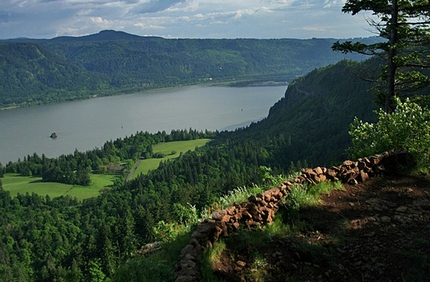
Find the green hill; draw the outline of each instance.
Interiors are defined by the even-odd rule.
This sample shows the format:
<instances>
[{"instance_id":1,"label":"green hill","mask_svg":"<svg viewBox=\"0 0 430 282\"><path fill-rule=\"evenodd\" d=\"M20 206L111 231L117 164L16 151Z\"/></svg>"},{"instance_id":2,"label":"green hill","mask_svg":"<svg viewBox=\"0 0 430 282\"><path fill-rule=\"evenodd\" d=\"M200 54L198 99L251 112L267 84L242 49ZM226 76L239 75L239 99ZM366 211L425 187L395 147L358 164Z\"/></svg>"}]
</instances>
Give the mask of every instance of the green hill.
<instances>
[{"instance_id":1,"label":"green hill","mask_svg":"<svg viewBox=\"0 0 430 282\"><path fill-rule=\"evenodd\" d=\"M355 116L366 121L375 121L373 110L378 108L373 102L374 96L368 89L372 87L372 83L361 79L357 74L363 74L364 71L378 73L377 61L369 60L361 63L352 61L342 61L336 64L316 69L304 76L293 81L289 86L284 97L270 109L268 117L257 123L251 124L249 128L237 130L233 133L226 133L227 138L261 140L266 144L267 150L271 152L271 165L280 167L284 170L294 163L306 161L307 165L328 165L333 162L342 161L345 157L345 150L350 144L348 133L349 125L353 120Z\"/></svg>"},{"instance_id":2,"label":"green hill","mask_svg":"<svg viewBox=\"0 0 430 282\"><path fill-rule=\"evenodd\" d=\"M110 95L138 91L146 89L209 82L228 81L237 85L245 85L250 81L263 81L270 80L290 82L297 77L305 74L315 68L334 63L345 58L363 59L356 55L346 55L330 50L336 39L310 39L306 40L292 39L166 39L158 37L143 37L116 31L103 31L99 33L81 37L60 37L47 40L28 39L0 40L0 107L38 104L66 100L87 98L96 95Z\"/></svg>"},{"instance_id":3,"label":"green hill","mask_svg":"<svg viewBox=\"0 0 430 282\"><path fill-rule=\"evenodd\" d=\"M25 104L29 105L39 103L54 102L69 99L86 97L94 91L102 89L104 80L102 75L86 71L72 62L68 61L54 53L44 46L33 43L20 43L0 42L0 106L5 106L17 104Z\"/></svg>"}]
</instances>

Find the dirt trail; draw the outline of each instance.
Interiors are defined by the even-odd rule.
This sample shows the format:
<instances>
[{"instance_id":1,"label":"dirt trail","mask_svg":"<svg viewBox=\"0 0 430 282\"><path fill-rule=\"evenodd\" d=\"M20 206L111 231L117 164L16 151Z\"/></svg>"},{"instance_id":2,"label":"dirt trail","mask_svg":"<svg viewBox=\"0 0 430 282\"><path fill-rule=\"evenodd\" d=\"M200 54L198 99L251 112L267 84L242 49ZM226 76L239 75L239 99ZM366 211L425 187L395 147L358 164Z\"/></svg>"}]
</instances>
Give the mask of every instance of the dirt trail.
<instances>
[{"instance_id":1,"label":"dirt trail","mask_svg":"<svg viewBox=\"0 0 430 282\"><path fill-rule=\"evenodd\" d=\"M135 172L140 163L142 159L140 158L139 158L134 165L130 172L127 176L125 181L128 182L131 178Z\"/></svg>"},{"instance_id":2,"label":"dirt trail","mask_svg":"<svg viewBox=\"0 0 430 282\"><path fill-rule=\"evenodd\" d=\"M226 249L220 262L213 269L217 276L227 281L248 281L247 271L249 272L257 251L268 263L264 281L383 281L430 281L430 175L420 177L401 176L377 177L357 185L345 185L345 191L335 191L324 197L321 205L301 211L299 219L309 227L294 238L274 238L264 246L250 246L241 250Z\"/></svg>"}]
</instances>

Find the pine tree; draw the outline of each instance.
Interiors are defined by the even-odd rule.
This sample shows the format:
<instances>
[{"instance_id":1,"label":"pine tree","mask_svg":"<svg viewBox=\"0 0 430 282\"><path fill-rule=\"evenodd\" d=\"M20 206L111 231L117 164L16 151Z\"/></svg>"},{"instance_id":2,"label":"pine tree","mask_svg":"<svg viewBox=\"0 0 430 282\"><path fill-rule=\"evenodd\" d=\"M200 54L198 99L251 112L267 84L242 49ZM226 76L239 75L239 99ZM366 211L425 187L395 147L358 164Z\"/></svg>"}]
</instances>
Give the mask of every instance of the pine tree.
<instances>
[{"instance_id":1,"label":"pine tree","mask_svg":"<svg viewBox=\"0 0 430 282\"><path fill-rule=\"evenodd\" d=\"M368 19L369 24L375 28L379 36L385 39L384 41L371 44L347 41L342 43L336 42L332 47L334 50L346 53L351 52L356 52L368 55L376 55L384 59L386 63L379 78L379 84L377 96L379 103L384 105L385 111L389 113L395 109L394 97L408 94L406 93L429 85L430 81L429 77L422 73L421 69L430 67L428 46L430 41L430 35L429 18L430 8L428 0L348 0L342 8L343 12L355 15L363 11L371 11L379 21Z\"/></svg>"}]
</instances>

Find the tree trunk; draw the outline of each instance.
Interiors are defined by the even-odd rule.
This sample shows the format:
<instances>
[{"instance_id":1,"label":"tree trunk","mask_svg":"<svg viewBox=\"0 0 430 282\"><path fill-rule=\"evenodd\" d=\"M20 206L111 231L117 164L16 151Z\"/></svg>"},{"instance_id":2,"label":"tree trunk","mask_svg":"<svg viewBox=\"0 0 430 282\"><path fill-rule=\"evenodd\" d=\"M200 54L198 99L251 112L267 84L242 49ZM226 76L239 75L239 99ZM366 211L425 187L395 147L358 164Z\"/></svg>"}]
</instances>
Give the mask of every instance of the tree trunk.
<instances>
[{"instance_id":1,"label":"tree trunk","mask_svg":"<svg viewBox=\"0 0 430 282\"><path fill-rule=\"evenodd\" d=\"M398 40L398 5L397 0L393 0L392 3L391 17L389 31L390 31L389 46L388 54L387 75L387 88L385 98L385 112L389 113L393 112L395 107L394 102L394 98L396 94L395 91L395 79L396 71L397 67L394 61L395 57L397 54L397 49L396 51Z\"/></svg>"}]
</instances>

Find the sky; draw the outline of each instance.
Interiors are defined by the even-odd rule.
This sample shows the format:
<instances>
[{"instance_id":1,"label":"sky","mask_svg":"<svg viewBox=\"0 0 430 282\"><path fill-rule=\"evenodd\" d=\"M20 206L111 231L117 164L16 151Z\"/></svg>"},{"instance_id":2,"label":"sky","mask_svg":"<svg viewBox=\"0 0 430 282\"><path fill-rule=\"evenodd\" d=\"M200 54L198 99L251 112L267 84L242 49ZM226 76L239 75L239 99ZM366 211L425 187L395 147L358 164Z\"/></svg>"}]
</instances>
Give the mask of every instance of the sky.
<instances>
[{"instance_id":1,"label":"sky","mask_svg":"<svg viewBox=\"0 0 430 282\"><path fill-rule=\"evenodd\" d=\"M353 15L343 13L341 9L345 1L341 0L0 0L0 39L25 37L30 38L53 38L59 36L80 36L98 33L102 30L116 30L142 36L160 36L166 38L327 38L345 38L374 36L366 20L369 15L363 14Z\"/></svg>"}]
</instances>

